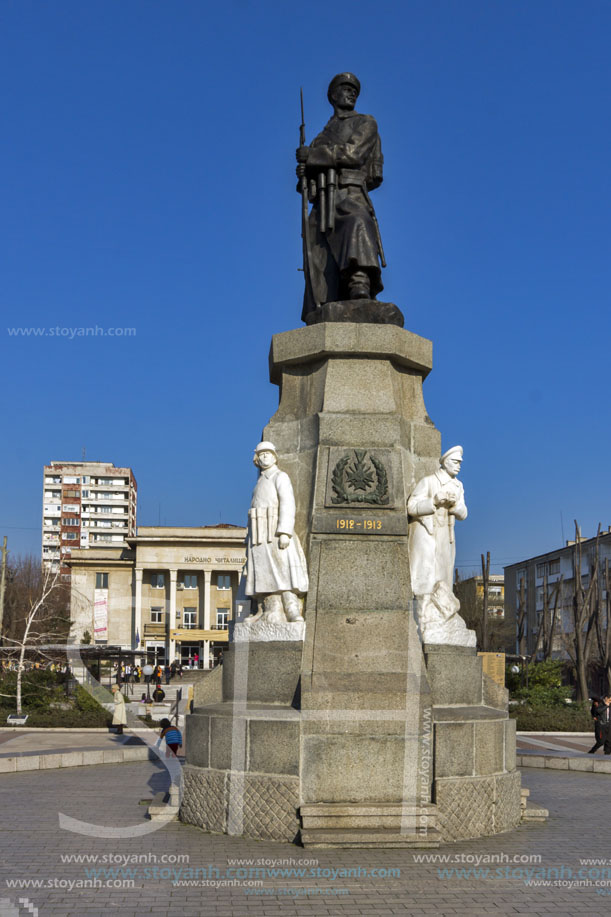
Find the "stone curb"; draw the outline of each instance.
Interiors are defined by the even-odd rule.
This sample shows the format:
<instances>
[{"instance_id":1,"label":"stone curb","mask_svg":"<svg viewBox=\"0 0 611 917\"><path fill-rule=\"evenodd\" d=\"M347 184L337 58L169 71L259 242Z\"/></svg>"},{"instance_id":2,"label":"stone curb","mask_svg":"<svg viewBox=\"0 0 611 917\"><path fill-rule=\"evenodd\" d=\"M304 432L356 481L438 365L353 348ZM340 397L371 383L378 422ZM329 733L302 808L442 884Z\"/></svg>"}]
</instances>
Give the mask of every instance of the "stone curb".
<instances>
[{"instance_id":1,"label":"stone curb","mask_svg":"<svg viewBox=\"0 0 611 917\"><path fill-rule=\"evenodd\" d=\"M28 733L32 732L41 733L65 733L76 734L84 736L91 734L102 734L115 735L106 727L42 727L26 726L4 726L0 727L0 733L8 732L11 733ZM127 735L150 731L150 727L143 724L142 726L133 726L129 725Z\"/></svg>"},{"instance_id":2,"label":"stone curb","mask_svg":"<svg viewBox=\"0 0 611 917\"><path fill-rule=\"evenodd\" d=\"M532 731L516 731L516 737L525 736L536 736L559 737L559 738L566 737L591 737L593 733L592 730L585 732L565 732L561 731L557 732L536 730Z\"/></svg>"},{"instance_id":3,"label":"stone curb","mask_svg":"<svg viewBox=\"0 0 611 917\"><path fill-rule=\"evenodd\" d=\"M573 771L589 772L611 774L611 759L601 759L594 756L580 757L568 757L537 755L518 755L516 757L516 767L524 767L558 769Z\"/></svg>"},{"instance_id":4,"label":"stone curb","mask_svg":"<svg viewBox=\"0 0 611 917\"><path fill-rule=\"evenodd\" d=\"M22 756L16 756L0 758L0 774L19 772L23 771L105 764L113 764L149 760L149 747L141 747L121 749L100 750L81 752L76 751L67 753L57 754L52 753L46 754Z\"/></svg>"}]
</instances>

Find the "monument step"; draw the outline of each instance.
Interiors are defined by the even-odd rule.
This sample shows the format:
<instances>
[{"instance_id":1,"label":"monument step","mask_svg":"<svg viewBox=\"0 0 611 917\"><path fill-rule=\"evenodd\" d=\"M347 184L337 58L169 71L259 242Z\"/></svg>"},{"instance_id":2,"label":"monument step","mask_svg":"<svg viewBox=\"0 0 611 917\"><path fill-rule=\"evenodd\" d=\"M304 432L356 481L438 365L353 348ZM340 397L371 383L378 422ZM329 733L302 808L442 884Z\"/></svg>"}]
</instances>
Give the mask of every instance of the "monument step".
<instances>
[{"instance_id":1,"label":"monument step","mask_svg":"<svg viewBox=\"0 0 611 917\"><path fill-rule=\"evenodd\" d=\"M151 820L164 822L177 819L179 811L179 801L177 793L172 791L176 788L172 788L169 795L163 791L157 792L148 808L148 815Z\"/></svg>"},{"instance_id":2,"label":"monument step","mask_svg":"<svg viewBox=\"0 0 611 917\"><path fill-rule=\"evenodd\" d=\"M413 802L385 803L375 801L371 803L317 803L305 804L300 807L300 815L314 815L329 814L346 815L353 814L374 816L379 814L400 816L405 813L411 813L436 812L436 805L432 803L419 803Z\"/></svg>"},{"instance_id":3,"label":"monument step","mask_svg":"<svg viewBox=\"0 0 611 917\"><path fill-rule=\"evenodd\" d=\"M301 830L300 837L303 846L309 848L438 848L442 839L440 834L435 828L419 834L416 830L409 833L403 833L395 829L375 828L320 828L313 830Z\"/></svg>"},{"instance_id":4,"label":"monument step","mask_svg":"<svg viewBox=\"0 0 611 917\"><path fill-rule=\"evenodd\" d=\"M301 806L300 813L303 829L308 832L312 829L364 829L369 830L390 829L397 833L416 833L426 825L428 830L435 830L437 813L435 804L422 805L416 804L388 804L380 803L371 805L355 804L314 804Z\"/></svg>"},{"instance_id":5,"label":"monument step","mask_svg":"<svg viewBox=\"0 0 611 917\"><path fill-rule=\"evenodd\" d=\"M549 816L549 811L546 809L531 803L527 803L522 809L522 814L521 819L522 823L535 822L541 822L546 821Z\"/></svg>"},{"instance_id":6,"label":"monument step","mask_svg":"<svg viewBox=\"0 0 611 917\"><path fill-rule=\"evenodd\" d=\"M505 721L507 718L507 711L481 704L472 704L470 705L433 705L433 718L435 723L454 722L461 723L477 721L496 720L501 720Z\"/></svg>"}]
</instances>

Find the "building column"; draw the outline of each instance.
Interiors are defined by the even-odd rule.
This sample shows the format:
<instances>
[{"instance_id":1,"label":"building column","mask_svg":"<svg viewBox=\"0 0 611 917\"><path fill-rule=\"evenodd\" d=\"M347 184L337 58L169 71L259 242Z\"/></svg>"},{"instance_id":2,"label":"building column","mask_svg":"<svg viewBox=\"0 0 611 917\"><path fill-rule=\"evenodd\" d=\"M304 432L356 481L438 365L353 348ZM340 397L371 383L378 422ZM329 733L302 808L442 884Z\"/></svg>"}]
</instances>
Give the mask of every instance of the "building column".
<instances>
[{"instance_id":1,"label":"building column","mask_svg":"<svg viewBox=\"0 0 611 917\"><path fill-rule=\"evenodd\" d=\"M210 631L211 627L211 571L204 571L204 630ZM202 664L205 669L209 669L209 652L210 642L206 639L203 646L203 659Z\"/></svg>"},{"instance_id":2,"label":"building column","mask_svg":"<svg viewBox=\"0 0 611 917\"><path fill-rule=\"evenodd\" d=\"M170 632L176 628L176 611L177 589L177 569L174 568L170 570L170 591L169 614L169 630ZM175 641L169 635L166 641L166 662L169 663L173 661L175 656Z\"/></svg>"},{"instance_id":3,"label":"building column","mask_svg":"<svg viewBox=\"0 0 611 917\"><path fill-rule=\"evenodd\" d=\"M144 643L144 638L142 624L142 590L143 572L142 568L135 568L135 598L134 621L134 628L132 638L132 646L137 651L140 647L140 643Z\"/></svg>"}]
</instances>

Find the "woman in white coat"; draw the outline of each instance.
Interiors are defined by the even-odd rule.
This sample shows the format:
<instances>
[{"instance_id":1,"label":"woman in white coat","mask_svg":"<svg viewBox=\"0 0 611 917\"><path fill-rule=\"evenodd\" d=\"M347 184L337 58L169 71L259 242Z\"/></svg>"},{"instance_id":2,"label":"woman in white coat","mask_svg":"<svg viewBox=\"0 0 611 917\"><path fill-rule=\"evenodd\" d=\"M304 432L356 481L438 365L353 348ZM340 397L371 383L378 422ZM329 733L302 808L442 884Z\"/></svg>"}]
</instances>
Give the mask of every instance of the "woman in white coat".
<instances>
[{"instance_id":1,"label":"woman in white coat","mask_svg":"<svg viewBox=\"0 0 611 917\"><path fill-rule=\"evenodd\" d=\"M125 700L118 685L114 684L111 689L113 696L114 707L112 725L117 727L117 734L119 735L123 734L123 728L127 723Z\"/></svg>"}]
</instances>

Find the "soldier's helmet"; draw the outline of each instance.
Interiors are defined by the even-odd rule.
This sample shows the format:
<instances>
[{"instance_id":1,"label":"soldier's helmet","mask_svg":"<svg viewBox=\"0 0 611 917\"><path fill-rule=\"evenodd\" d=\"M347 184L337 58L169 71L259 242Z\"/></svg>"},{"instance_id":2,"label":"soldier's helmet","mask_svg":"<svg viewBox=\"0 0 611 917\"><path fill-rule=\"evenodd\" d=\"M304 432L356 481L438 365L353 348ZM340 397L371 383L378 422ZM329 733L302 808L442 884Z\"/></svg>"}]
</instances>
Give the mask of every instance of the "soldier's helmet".
<instances>
[{"instance_id":1,"label":"soldier's helmet","mask_svg":"<svg viewBox=\"0 0 611 917\"><path fill-rule=\"evenodd\" d=\"M334 76L329 85L327 94L329 102L333 102L331 97L335 89L342 84L348 84L354 87L357 91L357 95L360 94L361 84L357 77L353 74L349 72L344 72Z\"/></svg>"}]
</instances>

